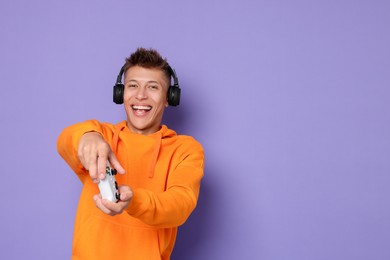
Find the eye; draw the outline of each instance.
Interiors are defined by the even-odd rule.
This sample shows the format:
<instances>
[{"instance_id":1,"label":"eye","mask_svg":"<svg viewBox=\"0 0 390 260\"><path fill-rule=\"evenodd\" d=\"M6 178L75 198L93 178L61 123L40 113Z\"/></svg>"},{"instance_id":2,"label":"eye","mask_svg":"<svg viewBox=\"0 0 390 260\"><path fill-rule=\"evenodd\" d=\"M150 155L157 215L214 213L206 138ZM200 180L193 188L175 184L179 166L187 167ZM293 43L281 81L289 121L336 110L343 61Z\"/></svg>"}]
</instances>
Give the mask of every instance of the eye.
<instances>
[{"instance_id":1,"label":"eye","mask_svg":"<svg viewBox=\"0 0 390 260\"><path fill-rule=\"evenodd\" d=\"M135 88L138 86L135 84L128 84L127 87L130 88Z\"/></svg>"},{"instance_id":2,"label":"eye","mask_svg":"<svg viewBox=\"0 0 390 260\"><path fill-rule=\"evenodd\" d=\"M153 90L155 90L159 89L158 85L149 85L149 88Z\"/></svg>"}]
</instances>

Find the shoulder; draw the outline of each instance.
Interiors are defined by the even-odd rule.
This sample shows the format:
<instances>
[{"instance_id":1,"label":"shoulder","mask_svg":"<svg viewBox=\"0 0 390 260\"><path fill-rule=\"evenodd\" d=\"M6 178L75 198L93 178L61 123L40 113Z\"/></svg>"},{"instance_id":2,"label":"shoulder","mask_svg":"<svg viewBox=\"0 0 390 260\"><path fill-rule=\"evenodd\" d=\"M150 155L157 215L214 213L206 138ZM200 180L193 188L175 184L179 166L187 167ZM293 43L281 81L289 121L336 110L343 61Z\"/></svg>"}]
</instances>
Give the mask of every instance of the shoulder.
<instances>
[{"instance_id":1,"label":"shoulder","mask_svg":"<svg viewBox=\"0 0 390 260\"><path fill-rule=\"evenodd\" d=\"M203 148L200 142L197 141L194 137L187 135L177 135L177 142L185 146L191 147L199 149L203 149Z\"/></svg>"},{"instance_id":2,"label":"shoulder","mask_svg":"<svg viewBox=\"0 0 390 260\"><path fill-rule=\"evenodd\" d=\"M111 135L115 132L119 132L120 131L125 127L126 127L126 121L123 121L115 124L108 122L103 122L96 120L89 120L90 124L92 124L99 127L102 134L105 135Z\"/></svg>"},{"instance_id":3,"label":"shoulder","mask_svg":"<svg viewBox=\"0 0 390 260\"><path fill-rule=\"evenodd\" d=\"M165 126L164 125L162 129L163 135L163 142L166 146L170 146L175 148L175 150L179 150L185 152L193 152L197 151L199 152L203 152L203 148L200 142L198 141L193 137L189 135L185 135L177 134L174 130L170 129Z\"/></svg>"}]
</instances>

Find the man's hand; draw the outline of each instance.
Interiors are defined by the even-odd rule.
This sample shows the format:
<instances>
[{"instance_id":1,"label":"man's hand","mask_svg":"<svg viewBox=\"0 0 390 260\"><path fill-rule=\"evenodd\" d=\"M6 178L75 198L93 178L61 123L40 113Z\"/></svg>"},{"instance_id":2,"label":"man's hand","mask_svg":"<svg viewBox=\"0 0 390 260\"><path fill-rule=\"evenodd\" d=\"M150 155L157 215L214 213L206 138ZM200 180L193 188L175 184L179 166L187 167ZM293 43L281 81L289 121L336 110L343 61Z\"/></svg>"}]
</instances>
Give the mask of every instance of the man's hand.
<instances>
[{"instance_id":1,"label":"man's hand","mask_svg":"<svg viewBox=\"0 0 390 260\"><path fill-rule=\"evenodd\" d=\"M112 151L109 145L99 133L95 132L88 132L83 135L80 140L78 148L78 156L80 161L86 170L88 170L91 178L95 183L99 183L100 179L105 179L105 172L107 164L107 161L109 161L112 167L116 169L118 173L123 174L125 173L125 171Z\"/></svg>"},{"instance_id":2,"label":"man's hand","mask_svg":"<svg viewBox=\"0 0 390 260\"><path fill-rule=\"evenodd\" d=\"M120 200L116 203L102 198L100 194L93 197L96 207L97 207L106 214L113 216L120 214L127 208L133 196L133 193L131 189L127 186L121 185L118 190L119 190L120 196Z\"/></svg>"}]
</instances>

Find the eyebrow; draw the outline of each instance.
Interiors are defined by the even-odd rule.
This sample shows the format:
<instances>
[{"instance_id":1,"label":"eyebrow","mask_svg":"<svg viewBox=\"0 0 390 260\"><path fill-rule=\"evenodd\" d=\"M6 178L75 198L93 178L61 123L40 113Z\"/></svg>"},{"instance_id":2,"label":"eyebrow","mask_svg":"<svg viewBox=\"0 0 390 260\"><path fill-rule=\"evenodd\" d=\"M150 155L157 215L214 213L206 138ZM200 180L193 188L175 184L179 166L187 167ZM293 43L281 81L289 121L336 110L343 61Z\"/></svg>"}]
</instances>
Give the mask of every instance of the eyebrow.
<instances>
[{"instance_id":1,"label":"eyebrow","mask_svg":"<svg viewBox=\"0 0 390 260\"><path fill-rule=\"evenodd\" d=\"M157 81L151 80L146 82L146 83L151 84L149 83L154 83L160 85L162 84ZM132 82L134 82L138 83L138 81L134 79L130 79L129 81L125 82L125 84Z\"/></svg>"}]
</instances>

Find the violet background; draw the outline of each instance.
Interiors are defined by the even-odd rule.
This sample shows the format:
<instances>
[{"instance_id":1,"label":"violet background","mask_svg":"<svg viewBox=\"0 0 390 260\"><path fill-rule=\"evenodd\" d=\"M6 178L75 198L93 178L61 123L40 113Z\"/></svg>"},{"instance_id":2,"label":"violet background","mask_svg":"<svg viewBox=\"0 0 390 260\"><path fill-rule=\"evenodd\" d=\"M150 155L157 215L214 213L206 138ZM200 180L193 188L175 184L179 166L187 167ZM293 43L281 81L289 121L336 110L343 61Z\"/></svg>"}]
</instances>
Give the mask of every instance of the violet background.
<instances>
[{"instance_id":1,"label":"violet background","mask_svg":"<svg viewBox=\"0 0 390 260\"><path fill-rule=\"evenodd\" d=\"M2 178L1 183L0 259L70 259L73 225L81 184L56 152L56 138L66 125L93 118L103 121L118 122L125 118L123 108L112 103L112 87L125 58L139 46L157 48L176 70L183 93L180 107L168 109L165 122L180 133L194 135L204 146L207 159L198 207L180 231L172 259L247 259L276 260L365 259L390 260L390 49L390 1L318 1L244 0L236 1L120 0L116 1L0 0L0 73L1 99L0 105Z\"/></svg>"}]
</instances>

